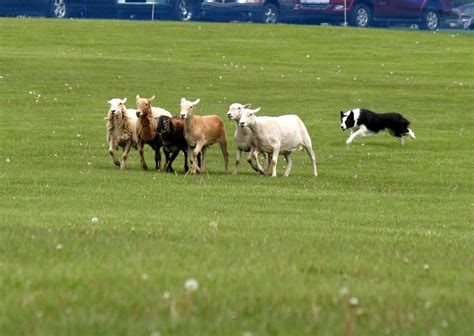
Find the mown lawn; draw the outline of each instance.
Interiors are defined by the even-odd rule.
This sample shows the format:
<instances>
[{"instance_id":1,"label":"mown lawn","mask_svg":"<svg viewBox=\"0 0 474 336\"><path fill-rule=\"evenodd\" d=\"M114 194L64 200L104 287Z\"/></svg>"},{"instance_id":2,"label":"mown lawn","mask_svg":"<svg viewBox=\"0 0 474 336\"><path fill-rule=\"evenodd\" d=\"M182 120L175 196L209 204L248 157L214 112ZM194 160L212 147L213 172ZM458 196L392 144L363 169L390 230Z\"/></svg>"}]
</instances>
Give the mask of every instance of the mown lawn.
<instances>
[{"instance_id":1,"label":"mown lawn","mask_svg":"<svg viewBox=\"0 0 474 336\"><path fill-rule=\"evenodd\" d=\"M283 25L229 24L27 19L0 19L0 335L23 335L305 335L471 335L474 328L473 213L473 127L474 45L473 36L407 31ZM132 151L127 172L118 170L108 157L105 136L105 118L110 97L127 97L132 108L136 95L157 97L156 104L177 114L181 97L202 99L196 113L224 116L230 103L240 102L262 107L261 115L298 114L307 124L318 159L319 178L311 177L311 163L304 152L296 152L290 178L282 178L284 159L280 159L277 179L256 175L244 161L238 176L224 175L222 158L217 147L209 151L208 174L184 177L181 156L175 163L178 175L140 170L138 152ZM403 146L387 134L356 140L349 149L344 144L349 134L339 130L339 111L357 107L402 112L411 122L418 139ZM232 167L234 158L233 123L226 120ZM183 286L187 279L197 279L198 290L189 293ZM152 167L152 155L147 149L147 161Z\"/></svg>"}]
</instances>

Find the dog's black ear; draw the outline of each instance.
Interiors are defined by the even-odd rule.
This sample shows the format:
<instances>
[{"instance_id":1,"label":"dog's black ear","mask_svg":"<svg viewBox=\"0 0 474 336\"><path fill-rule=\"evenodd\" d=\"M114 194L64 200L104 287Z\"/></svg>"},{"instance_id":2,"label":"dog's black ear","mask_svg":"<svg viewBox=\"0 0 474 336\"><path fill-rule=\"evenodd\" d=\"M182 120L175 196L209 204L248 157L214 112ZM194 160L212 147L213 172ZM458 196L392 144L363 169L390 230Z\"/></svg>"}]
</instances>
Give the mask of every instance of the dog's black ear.
<instances>
[{"instance_id":1,"label":"dog's black ear","mask_svg":"<svg viewBox=\"0 0 474 336\"><path fill-rule=\"evenodd\" d=\"M344 113L345 112L341 111L340 112L341 119L343 117Z\"/></svg>"}]
</instances>

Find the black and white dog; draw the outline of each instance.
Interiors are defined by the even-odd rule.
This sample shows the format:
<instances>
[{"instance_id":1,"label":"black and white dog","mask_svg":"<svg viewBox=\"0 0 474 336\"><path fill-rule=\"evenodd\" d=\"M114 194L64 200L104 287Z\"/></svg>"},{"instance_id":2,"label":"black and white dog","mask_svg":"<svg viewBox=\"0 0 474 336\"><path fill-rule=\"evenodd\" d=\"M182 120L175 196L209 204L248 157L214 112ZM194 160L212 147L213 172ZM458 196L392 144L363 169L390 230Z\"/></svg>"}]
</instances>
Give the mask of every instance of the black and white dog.
<instances>
[{"instance_id":1,"label":"black and white dog","mask_svg":"<svg viewBox=\"0 0 474 336\"><path fill-rule=\"evenodd\" d=\"M387 129L391 135L400 138L400 144L404 144L403 136L408 136L413 139L416 139L414 132L409 127L410 122L398 113L377 113L364 109L359 108L345 112L340 111L341 122L340 129L345 130L351 127L351 136L347 139L346 144L350 145L355 138L377 134L380 131Z\"/></svg>"}]
</instances>

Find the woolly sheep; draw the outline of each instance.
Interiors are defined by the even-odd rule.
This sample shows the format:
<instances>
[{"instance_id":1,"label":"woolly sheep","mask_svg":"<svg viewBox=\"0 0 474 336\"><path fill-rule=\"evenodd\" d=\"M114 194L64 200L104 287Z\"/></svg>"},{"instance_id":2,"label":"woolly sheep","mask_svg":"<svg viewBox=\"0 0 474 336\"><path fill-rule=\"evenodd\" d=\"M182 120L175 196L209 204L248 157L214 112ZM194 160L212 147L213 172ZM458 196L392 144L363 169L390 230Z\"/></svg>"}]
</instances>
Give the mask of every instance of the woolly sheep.
<instances>
[{"instance_id":1,"label":"woolly sheep","mask_svg":"<svg viewBox=\"0 0 474 336\"><path fill-rule=\"evenodd\" d=\"M137 137L136 124L137 120L136 111L133 109L128 109L124 106L128 98L121 99L115 98L108 101L110 107L106 118L107 134L107 141L109 145L109 154L114 164L122 169L126 169L126 166L129 152L132 146L136 148L138 139ZM120 161L116 158L114 153L120 146L123 150L122 160Z\"/></svg>"},{"instance_id":2,"label":"woolly sheep","mask_svg":"<svg viewBox=\"0 0 474 336\"><path fill-rule=\"evenodd\" d=\"M255 109L242 109L239 127L248 127L253 133L257 145L257 149L253 155L257 160L258 150L271 155L271 159L272 177L276 177L276 167L279 154L283 154L288 164L283 176L288 176L292 167L291 154L300 144L305 148L312 162L313 168L313 175L317 177L316 157L313 151L310 137L304 124L298 116L294 115L287 115L276 117L257 117L255 114L260 111L260 108ZM270 162L270 155L268 159Z\"/></svg>"}]
</instances>

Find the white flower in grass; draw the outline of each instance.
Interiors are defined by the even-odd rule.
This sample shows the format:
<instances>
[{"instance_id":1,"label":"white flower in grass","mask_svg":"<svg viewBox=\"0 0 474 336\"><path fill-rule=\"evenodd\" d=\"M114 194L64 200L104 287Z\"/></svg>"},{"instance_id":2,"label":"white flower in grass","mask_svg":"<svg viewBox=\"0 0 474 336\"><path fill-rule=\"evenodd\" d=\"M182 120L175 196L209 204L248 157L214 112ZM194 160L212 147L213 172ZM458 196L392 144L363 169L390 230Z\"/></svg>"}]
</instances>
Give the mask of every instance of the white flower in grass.
<instances>
[{"instance_id":1,"label":"white flower in grass","mask_svg":"<svg viewBox=\"0 0 474 336\"><path fill-rule=\"evenodd\" d=\"M424 267L424 270L428 271L430 268L429 264L424 264L423 269Z\"/></svg>"},{"instance_id":2,"label":"white flower in grass","mask_svg":"<svg viewBox=\"0 0 474 336\"><path fill-rule=\"evenodd\" d=\"M99 218L98 217L94 217L91 219L91 223L94 224L100 223L99 222Z\"/></svg>"},{"instance_id":3,"label":"white flower in grass","mask_svg":"<svg viewBox=\"0 0 474 336\"><path fill-rule=\"evenodd\" d=\"M163 299L167 300L171 297L171 293L167 291L166 290L163 294Z\"/></svg>"},{"instance_id":4,"label":"white flower in grass","mask_svg":"<svg viewBox=\"0 0 474 336\"><path fill-rule=\"evenodd\" d=\"M63 249L63 245L61 244L57 244L56 247L57 250L62 250Z\"/></svg>"},{"instance_id":5,"label":"white flower in grass","mask_svg":"<svg viewBox=\"0 0 474 336\"><path fill-rule=\"evenodd\" d=\"M8 158L4 161L6 161L6 163L10 163L12 161Z\"/></svg>"},{"instance_id":6,"label":"white flower in grass","mask_svg":"<svg viewBox=\"0 0 474 336\"><path fill-rule=\"evenodd\" d=\"M141 277L143 281L147 281L149 279L149 275L147 273L143 273L141 276Z\"/></svg>"},{"instance_id":7,"label":"white flower in grass","mask_svg":"<svg viewBox=\"0 0 474 336\"><path fill-rule=\"evenodd\" d=\"M342 287L339 291L339 295L341 296L345 296L349 294L349 289L346 287Z\"/></svg>"},{"instance_id":8,"label":"white flower in grass","mask_svg":"<svg viewBox=\"0 0 474 336\"><path fill-rule=\"evenodd\" d=\"M152 336L161 336L160 332L158 331L154 331L149 335Z\"/></svg>"},{"instance_id":9,"label":"white flower in grass","mask_svg":"<svg viewBox=\"0 0 474 336\"><path fill-rule=\"evenodd\" d=\"M197 280L193 278L189 278L191 279L187 279L184 284L184 287L187 291L192 292L196 291L198 289L199 285Z\"/></svg>"},{"instance_id":10,"label":"white flower in grass","mask_svg":"<svg viewBox=\"0 0 474 336\"><path fill-rule=\"evenodd\" d=\"M359 305L359 301L357 297L352 297L349 299L349 303L351 306L355 306L354 307Z\"/></svg>"},{"instance_id":11,"label":"white flower in grass","mask_svg":"<svg viewBox=\"0 0 474 336\"><path fill-rule=\"evenodd\" d=\"M209 225L211 229L212 230L216 231L218 228L218 224L217 222L213 220L213 221L210 222Z\"/></svg>"}]
</instances>

